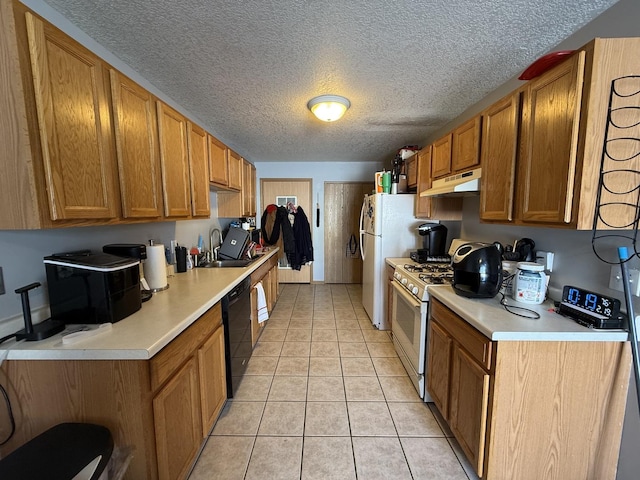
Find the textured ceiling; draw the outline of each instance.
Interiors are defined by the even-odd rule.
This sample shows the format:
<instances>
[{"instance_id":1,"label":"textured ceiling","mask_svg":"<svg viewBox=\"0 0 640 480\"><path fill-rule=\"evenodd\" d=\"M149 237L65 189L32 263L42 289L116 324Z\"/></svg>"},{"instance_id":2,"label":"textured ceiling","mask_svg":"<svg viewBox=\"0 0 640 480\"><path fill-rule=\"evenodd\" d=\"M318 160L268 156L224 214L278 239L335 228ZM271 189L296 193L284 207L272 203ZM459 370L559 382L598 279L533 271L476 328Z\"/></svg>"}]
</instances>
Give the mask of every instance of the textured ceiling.
<instances>
[{"instance_id":1,"label":"textured ceiling","mask_svg":"<svg viewBox=\"0 0 640 480\"><path fill-rule=\"evenodd\" d=\"M432 133L520 71L618 0L181 0L115 0L91 2L84 0L45 0L54 8L200 120L211 132L251 161L380 161L389 159L404 144L421 144ZM305 107L309 98L326 93L348 96L353 106L339 122L328 124L317 121Z\"/></svg>"}]
</instances>

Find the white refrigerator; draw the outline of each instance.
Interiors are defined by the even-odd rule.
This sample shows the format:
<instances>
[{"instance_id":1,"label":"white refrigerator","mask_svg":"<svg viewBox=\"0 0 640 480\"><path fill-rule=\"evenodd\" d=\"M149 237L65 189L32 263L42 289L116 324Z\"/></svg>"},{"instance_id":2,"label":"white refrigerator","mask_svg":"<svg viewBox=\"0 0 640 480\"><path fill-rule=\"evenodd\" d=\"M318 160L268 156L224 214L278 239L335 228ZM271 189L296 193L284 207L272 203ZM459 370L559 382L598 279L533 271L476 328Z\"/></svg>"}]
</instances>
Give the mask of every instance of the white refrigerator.
<instances>
[{"instance_id":1,"label":"white refrigerator","mask_svg":"<svg viewBox=\"0 0 640 480\"><path fill-rule=\"evenodd\" d=\"M418 237L417 226L422 223L414 217L414 210L415 194L389 194L379 193L365 197L360 215L360 249L363 262L362 299L363 306L374 326L381 330L388 330L390 326L387 316L387 279L385 261L385 257L408 257L410 252L418 248Z\"/></svg>"}]
</instances>

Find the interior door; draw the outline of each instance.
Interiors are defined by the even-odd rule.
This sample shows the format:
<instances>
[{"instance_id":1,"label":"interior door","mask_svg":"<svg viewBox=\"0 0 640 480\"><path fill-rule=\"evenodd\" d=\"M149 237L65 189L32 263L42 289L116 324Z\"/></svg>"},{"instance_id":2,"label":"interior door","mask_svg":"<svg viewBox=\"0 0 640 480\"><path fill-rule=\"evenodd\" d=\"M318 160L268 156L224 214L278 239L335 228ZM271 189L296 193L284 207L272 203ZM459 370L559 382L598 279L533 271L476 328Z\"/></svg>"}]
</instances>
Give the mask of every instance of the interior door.
<instances>
[{"instance_id":1,"label":"interior door","mask_svg":"<svg viewBox=\"0 0 640 480\"><path fill-rule=\"evenodd\" d=\"M311 179L277 179L261 178L261 199L259 211L259 215L262 215L267 205L278 203L278 199L284 198L294 199L293 202L298 206L302 208L308 219L311 228L312 240L313 238L313 226L315 223L315 217L312 210L312 186ZM278 266L278 271L279 283L311 283L312 275L312 265L303 265L300 271L291 269L288 265L287 259L283 249L281 249Z\"/></svg>"},{"instance_id":2,"label":"interior door","mask_svg":"<svg viewBox=\"0 0 640 480\"><path fill-rule=\"evenodd\" d=\"M360 254L359 243L360 239L359 230L360 212L364 196L372 191L374 187L374 182L325 182L324 189L324 257L325 283L362 283L362 260Z\"/></svg>"}]
</instances>

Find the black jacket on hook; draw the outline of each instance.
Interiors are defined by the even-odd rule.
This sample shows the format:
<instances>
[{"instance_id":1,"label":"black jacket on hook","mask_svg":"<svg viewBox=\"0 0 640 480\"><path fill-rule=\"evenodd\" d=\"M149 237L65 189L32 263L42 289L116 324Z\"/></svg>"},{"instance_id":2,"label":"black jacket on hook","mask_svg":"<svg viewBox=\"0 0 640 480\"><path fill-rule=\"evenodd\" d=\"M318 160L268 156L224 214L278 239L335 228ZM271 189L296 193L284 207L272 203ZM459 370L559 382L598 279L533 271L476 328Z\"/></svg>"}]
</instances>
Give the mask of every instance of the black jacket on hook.
<instances>
[{"instance_id":1,"label":"black jacket on hook","mask_svg":"<svg viewBox=\"0 0 640 480\"><path fill-rule=\"evenodd\" d=\"M293 270L300 270L302 265L313 261L313 249L310 226L308 219L302 208L298 205L297 211L294 215L293 234L295 241L295 252L293 257L289 257L289 262Z\"/></svg>"},{"instance_id":2,"label":"black jacket on hook","mask_svg":"<svg viewBox=\"0 0 640 480\"><path fill-rule=\"evenodd\" d=\"M273 208L266 207L262 217L261 224L263 228L263 240L269 245L274 245L277 243L281 233L282 233L284 251L287 256L294 255L296 246L293 229L288 218L288 212L286 208L282 206L277 207L273 204ZM268 216L273 216L273 222L267 222ZM267 224L273 225L272 231L268 231Z\"/></svg>"}]
</instances>

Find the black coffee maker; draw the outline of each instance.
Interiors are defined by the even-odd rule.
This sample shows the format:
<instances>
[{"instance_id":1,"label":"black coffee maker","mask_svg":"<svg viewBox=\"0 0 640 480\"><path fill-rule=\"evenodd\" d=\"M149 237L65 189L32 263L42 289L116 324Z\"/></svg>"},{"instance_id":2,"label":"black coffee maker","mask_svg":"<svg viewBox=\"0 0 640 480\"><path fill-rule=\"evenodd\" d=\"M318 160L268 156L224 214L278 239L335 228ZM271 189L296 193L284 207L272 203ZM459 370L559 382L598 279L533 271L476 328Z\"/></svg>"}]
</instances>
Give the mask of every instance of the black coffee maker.
<instances>
[{"instance_id":1,"label":"black coffee maker","mask_svg":"<svg viewBox=\"0 0 640 480\"><path fill-rule=\"evenodd\" d=\"M434 262L445 262L449 260L448 256L446 253L447 227L438 223L425 223L417 227L419 235L423 237L423 248L411 253L410 256L413 260L419 263Z\"/></svg>"}]
</instances>

